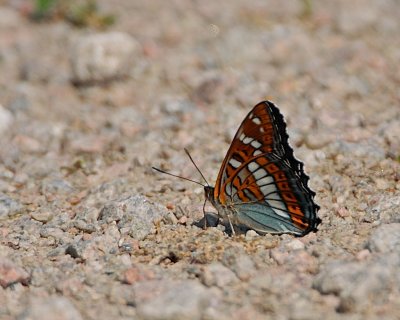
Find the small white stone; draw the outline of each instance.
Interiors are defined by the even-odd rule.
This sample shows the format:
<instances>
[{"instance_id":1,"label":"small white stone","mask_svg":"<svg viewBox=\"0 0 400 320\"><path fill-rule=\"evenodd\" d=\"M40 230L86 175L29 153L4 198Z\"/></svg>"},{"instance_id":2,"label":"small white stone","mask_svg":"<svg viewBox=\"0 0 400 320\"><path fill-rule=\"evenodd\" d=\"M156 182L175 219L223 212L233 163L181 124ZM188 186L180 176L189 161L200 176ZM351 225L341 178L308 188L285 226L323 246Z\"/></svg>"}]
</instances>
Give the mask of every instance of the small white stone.
<instances>
[{"instance_id":1,"label":"small white stone","mask_svg":"<svg viewBox=\"0 0 400 320\"><path fill-rule=\"evenodd\" d=\"M11 112L6 109L0 104L0 134L7 131L11 126L13 121L13 116Z\"/></svg>"},{"instance_id":2,"label":"small white stone","mask_svg":"<svg viewBox=\"0 0 400 320\"><path fill-rule=\"evenodd\" d=\"M109 32L89 35L79 38L75 43L71 52L71 63L73 79L77 82L87 82L111 80L129 75L137 56L139 45L136 40L132 38L129 34L118 32Z\"/></svg>"},{"instance_id":3,"label":"small white stone","mask_svg":"<svg viewBox=\"0 0 400 320\"><path fill-rule=\"evenodd\" d=\"M297 239L294 239L286 245L287 248L293 250L303 250L305 246L304 247L304 243Z\"/></svg>"},{"instance_id":4,"label":"small white stone","mask_svg":"<svg viewBox=\"0 0 400 320\"><path fill-rule=\"evenodd\" d=\"M384 190L389 188L390 186L387 180L381 178L377 178L375 181L377 189L380 190Z\"/></svg>"},{"instance_id":5,"label":"small white stone","mask_svg":"<svg viewBox=\"0 0 400 320\"><path fill-rule=\"evenodd\" d=\"M253 230L248 230L246 233L246 239L251 239L256 237L259 236L257 232Z\"/></svg>"}]
</instances>

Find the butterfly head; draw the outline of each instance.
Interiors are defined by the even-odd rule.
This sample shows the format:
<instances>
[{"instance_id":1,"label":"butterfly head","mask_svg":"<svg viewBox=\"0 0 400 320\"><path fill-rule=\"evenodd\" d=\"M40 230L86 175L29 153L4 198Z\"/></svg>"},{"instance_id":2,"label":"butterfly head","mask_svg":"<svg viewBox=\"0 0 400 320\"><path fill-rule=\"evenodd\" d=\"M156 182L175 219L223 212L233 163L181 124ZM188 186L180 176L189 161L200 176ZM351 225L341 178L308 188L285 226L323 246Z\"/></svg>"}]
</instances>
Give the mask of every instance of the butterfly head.
<instances>
[{"instance_id":1,"label":"butterfly head","mask_svg":"<svg viewBox=\"0 0 400 320\"><path fill-rule=\"evenodd\" d=\"M206 199L210 201L212 203L214 203L214 187L212 187L207 185L205 186L204 187L205 195Z\"/></svg>"},{"instance_id":2,"label":"butterfly head","mask_svg":"<svg viewBox=\"0 0 400 320\"><path fill-rule=\"evenodd\" d=\"M217 211L219 216L223 217L225 216L224 211L225 213L225 207L221 205L220 201L214 196L214 187L213 187L206 185L208 186L204 186L205 196L206 200L204 204L204 207L205 205L207 200L210 201L210 202ZM204 208L203 206L203 211L205 210L205 206Z\"/></svg>"}]
</instances>

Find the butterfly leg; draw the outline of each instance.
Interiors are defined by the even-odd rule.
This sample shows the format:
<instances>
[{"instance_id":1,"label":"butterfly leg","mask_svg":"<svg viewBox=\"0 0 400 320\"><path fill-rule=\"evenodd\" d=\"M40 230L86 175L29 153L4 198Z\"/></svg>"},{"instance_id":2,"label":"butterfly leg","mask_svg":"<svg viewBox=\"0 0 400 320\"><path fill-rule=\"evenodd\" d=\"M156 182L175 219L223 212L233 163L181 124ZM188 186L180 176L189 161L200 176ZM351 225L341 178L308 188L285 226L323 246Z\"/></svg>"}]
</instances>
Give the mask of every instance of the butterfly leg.
<instances>
[{"instance_id":1,"label":"butterfly leg","mask_svg":"<svg viewBox=\"0 0 400 320\"><path fill-rule=\"evenodd\" d=\"M235 230L232 223L230 217L229 219L229 215L228 218L227 216L228 220L232 233L233 236L236 236Z\"/></svg>"},{"instance_id":2,"label":"butterfly leg","mask_svg":"<svg viewBox=\"0 0 400 320\"><path fill-rule=\"evenodd\" d=\"M203 212L204 224L203 229L205 230L207 227L207 220L206 216L205 207L207 199L208 198L206 198L203 204Z\"/></svg>"}]
</instances>

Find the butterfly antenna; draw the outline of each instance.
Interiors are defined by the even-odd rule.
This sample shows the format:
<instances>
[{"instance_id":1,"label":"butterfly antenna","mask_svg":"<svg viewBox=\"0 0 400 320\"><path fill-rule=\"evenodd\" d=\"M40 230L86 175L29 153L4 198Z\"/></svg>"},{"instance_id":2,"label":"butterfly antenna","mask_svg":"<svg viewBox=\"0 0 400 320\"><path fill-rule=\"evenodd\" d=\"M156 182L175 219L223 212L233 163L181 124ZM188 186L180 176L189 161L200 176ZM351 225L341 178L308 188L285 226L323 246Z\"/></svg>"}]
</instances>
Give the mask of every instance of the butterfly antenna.
<instances>
[{"instance_id":1,"label":"butterfly antenna","mask_svg":"<svg viewBox=\"0 0 400 320\"><path fill-rule=\"evenodd\" d=\"M197 170L200 174L204 181L206 182L207 186L209 186L209 183L208 182L196 164L192 158L189 152L185 147L184 150L188 156L190 160L193 164Z\"/></svg>"},{"instance_id":2,"label":"butterfly antenna","mask_svg":"<svg viewBox=\"0 0 400 320\"><path fill-rule=\"evenodd\" d=\"M195 183L204 187L205 186L201 183L197 181L192 180L188 178L177 175L170 173L158 168L154 167L152 167L152 169L164 174L165 174L175 177L185 180Z\"/></svg>"}]
</instances>

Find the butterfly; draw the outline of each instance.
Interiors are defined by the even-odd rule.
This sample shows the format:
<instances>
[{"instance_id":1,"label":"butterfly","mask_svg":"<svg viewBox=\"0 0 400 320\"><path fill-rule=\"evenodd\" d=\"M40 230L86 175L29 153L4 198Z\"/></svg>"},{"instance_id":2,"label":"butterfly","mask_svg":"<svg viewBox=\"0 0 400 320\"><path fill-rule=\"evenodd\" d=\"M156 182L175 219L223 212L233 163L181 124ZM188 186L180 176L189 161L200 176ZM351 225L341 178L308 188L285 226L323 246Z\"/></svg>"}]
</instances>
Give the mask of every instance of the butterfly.
<instances>
[{"instance_id":1,"label":"butterfly","mask_svg":"<svg viewBox=\"0 0 400 320\"><path fill-rule=\"evenodd\" d=\"M220 218L229 225L234 234L236 226L239 229L252 229L262 234L268 233L279 234L287 233L302 236L312 231L316 231L321 220L316 216L320 207L314 202L315 192L308 187L308 178L303 169L303 163L296 159L288 142L288 136L284 119L276 105L269 101L262 101L255 106L244 119L233 139L229 149L223 161L214 187L203 185L206 197L216 209Z\"/></svg>"}]
</instances>

